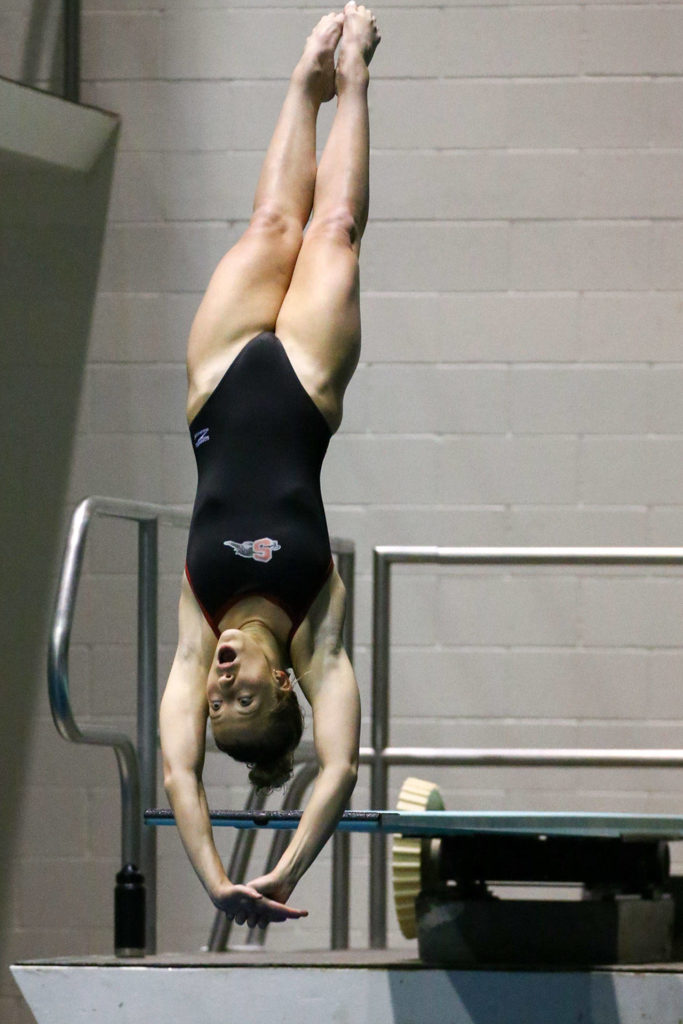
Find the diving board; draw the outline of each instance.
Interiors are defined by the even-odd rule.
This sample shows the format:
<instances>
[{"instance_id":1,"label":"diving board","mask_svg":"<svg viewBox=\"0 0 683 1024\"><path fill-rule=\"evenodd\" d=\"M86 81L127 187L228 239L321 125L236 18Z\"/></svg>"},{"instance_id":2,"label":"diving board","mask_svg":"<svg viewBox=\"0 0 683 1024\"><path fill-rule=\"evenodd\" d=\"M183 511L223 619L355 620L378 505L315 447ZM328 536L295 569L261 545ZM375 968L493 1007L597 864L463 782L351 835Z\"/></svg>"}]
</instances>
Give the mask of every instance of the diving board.
<instances>
[{"instance_id":1,"label":"diving board","mask_svg":"<svg viewBox=\"0 0 683 1024\"><path fill-rule=\"evenodd\" d=\"M439 837L475 834L531 835L540 836L572 836L584 838L611 838L683 841L683 816L669 816L587 812L558 813L554 812L492 811L439 811L411 812L387 810L345 811L337 826L338 831L393 834L418 837ZM213 826L243 829L296 829L303 811L272 811L212 810L209 815ZM176 824L171 809L149 809L144 814L145 823L150 826L167 826Z\"/></svg>"},{"instance_id":2,"label":"diving board","mask_svg":"<svg viewBox=\"0 0 683 1024\"><path fill-rule=\"evenodd\" d=\"M667 962L672 958L677 922L676 907L671 888L669 842L683 841L683 816L587 812L461 811L437 810L347 810L336 827L345 832L394 834L393 866L395 906L404 937L417 939L422 962L441 965L611 963ZM241 829L294 830L301 819L302 811L213 810L209 815L214 826ZM170 809L151 809L144 814L149 826L168 826L176 823ZM557 886L580 888L576 899L557 898ZM520 885L533 890L533 898L499 895L504 891L518 893Z\"/></svg>"}]
</instances>

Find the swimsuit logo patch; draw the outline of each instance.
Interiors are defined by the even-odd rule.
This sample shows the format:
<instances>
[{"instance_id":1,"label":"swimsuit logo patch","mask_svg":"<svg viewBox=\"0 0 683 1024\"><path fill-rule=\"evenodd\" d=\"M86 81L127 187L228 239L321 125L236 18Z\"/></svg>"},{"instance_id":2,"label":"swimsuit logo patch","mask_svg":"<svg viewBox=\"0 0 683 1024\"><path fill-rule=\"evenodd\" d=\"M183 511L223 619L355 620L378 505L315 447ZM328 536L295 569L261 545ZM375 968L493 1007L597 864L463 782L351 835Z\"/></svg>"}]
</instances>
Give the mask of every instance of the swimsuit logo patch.
<instances>
[{"instance_id":1,"label":"swimsuit logo patch","mask_svg":"<svg viewBox=\"0 0 683 1024\"><path fill-rule=\"evenodd\" d=\"M202 445L210 440L209 432L209 428L204 428L194 433L194 445L195 449Z\"/></svg>"},{"instance_id":2,"label":"swimsuit logo patch","mask_svg":"<svg viewBox=\"0 0 683 1024\"><path fill-rule=\"evenodd\" d=\"M256 561L265 563L271 561L273 552L280 550L281 546L278 541L267 537L252 541L239 542L231 541L225 541L223 546L228 546L232 548L235 554L241 557L250 558Z\"/></svg>"}]
</instances>

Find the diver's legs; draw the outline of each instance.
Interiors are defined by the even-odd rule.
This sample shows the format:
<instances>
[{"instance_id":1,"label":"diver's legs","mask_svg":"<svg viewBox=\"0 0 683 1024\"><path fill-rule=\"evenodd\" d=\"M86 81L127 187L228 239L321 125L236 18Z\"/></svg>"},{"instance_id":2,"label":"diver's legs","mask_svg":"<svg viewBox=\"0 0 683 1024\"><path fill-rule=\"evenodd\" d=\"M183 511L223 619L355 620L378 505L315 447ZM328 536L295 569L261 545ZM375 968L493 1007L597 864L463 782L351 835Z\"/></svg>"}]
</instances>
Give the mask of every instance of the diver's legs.
<instances>
[{"instance_id":1,"label":"diver's legs","mask_svg":"<svg viewBox=\"0 0 683 1024\"><path fill-rule=\"evenodd\" d=\"M312 219L299 254L290 286L279 313L275 330L285 344L304 354L314 375L317 371L325 380L327 414L333 422L340 417L343 393L357 363L360 341L358 258L361 239L368 217L369 131L367 96L369 78L368 65L379 39L373 14L365 8L347 2L336 75L338 107L316 177Z\"/></svg>"},{"instance_id":2,"label":"diver's legs","mask_svg":"<svg viewBox=\"0 0 683 1024\"><path fill-rule=\"evenodd\" d=\"M318 106L334 94L334 52L341 34L343 19L342 14L331 14L321 19L307 40L303 54L292 75L286 97L263 164L256 191L250 224L242 237L221 260L212 277L192 327L188 344L188 364L192 392L193 375L211 376L216 363L225 360L226 348L266 330L272 330L289 284L302 241L303 229L309 217L313 199L316 171L315 135Z\"/></svg>"}]
</instances>

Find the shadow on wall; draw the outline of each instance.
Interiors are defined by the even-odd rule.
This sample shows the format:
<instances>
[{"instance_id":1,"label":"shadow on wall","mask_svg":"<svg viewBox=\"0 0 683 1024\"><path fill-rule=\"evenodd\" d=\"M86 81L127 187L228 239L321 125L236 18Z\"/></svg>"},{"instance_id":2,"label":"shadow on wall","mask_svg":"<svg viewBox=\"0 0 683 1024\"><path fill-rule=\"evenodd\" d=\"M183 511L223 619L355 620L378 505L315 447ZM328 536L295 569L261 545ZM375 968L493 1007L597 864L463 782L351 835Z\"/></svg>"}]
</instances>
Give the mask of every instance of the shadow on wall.
<instances>
[{"instance_id":1,"label":"shadow on wall","mask_svg":"<svg viewBox=\"0 0 683 1024\"><path fill-rule=\"evenodd\" d=\"M0 800L0 944L8 933L11 902L11 866L22 798L22 781L27 757L41 755L30 744L31 723L38 701L44 707L46 627L53 600L55 569L62 539L63 517L113 170L118 122L110 117L110 127L89 170L80 171L10 151L10 130L0 135L0 442L2 446L0 498L1 591L0 636L0 741L2 781ZM34 93L27 98L52 105L47 120L55 137L61 134L58 108L65 108L71 131L78 133L79 108ZM19 97L17 108L27 99L20 86L13 86ZM39 125L50 146L49 128ZM89 110L82 119L100 116Z\"/></svg>"}]
</instances>

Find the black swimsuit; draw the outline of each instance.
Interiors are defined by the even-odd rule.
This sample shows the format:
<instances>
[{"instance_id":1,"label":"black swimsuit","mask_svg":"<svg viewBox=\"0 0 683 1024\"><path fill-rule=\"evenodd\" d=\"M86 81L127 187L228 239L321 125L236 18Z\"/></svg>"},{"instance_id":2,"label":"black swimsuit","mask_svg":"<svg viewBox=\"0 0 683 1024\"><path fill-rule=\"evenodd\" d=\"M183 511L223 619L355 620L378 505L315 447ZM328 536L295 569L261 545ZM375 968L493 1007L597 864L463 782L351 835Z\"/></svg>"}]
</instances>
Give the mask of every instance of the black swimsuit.
<instances>
[{"instance_id":1,"label":"black swimsuit","mask_svg":"<svg viewBox=\"0 0 683 1024\"><path fill-rule=\"evenodd\" d=\"M198 482L187 547L186 574L197 601L217 637L220 622L229 608L244 597L256 594L278 604L291 619L290 641L332 569L331 549L320 487L320 472L331 434L328 424L298 378L279 339L268 331L251 340L240 352L189 427L198 469Z\"/></svg>"}]
</instances>

